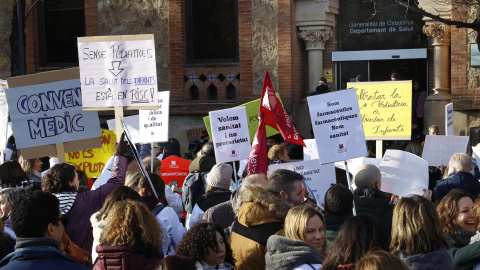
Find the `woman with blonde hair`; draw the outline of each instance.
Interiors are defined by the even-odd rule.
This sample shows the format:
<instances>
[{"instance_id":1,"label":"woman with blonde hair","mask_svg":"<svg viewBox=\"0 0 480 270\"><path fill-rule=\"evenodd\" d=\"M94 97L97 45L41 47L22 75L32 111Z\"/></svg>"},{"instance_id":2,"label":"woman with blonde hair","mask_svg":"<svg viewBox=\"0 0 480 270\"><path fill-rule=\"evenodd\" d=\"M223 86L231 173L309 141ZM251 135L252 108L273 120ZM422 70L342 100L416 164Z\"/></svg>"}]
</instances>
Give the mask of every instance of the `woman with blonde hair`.
<instances>
[{"instance_id":1,"label":"woman with blonde hair","mask_svg":"<svg viewBox=\"0 0 480 270\"><path fill-rule=\"evenodd\" d=\"M267 242L267 252L265 256L266 269L283 269L288 270L317 269L321 268L327 246L325 221L323 215L314 208L307 205L301 205L290 209L286 217L284 225L285 233L286 238L278 235L272 235Z\"/></svg>"},{"instance_id":2,"label":"woman with blonde hair","mask_svg":"<svg viewBox=\"0 0 480 270\"><path fill-rule=\"evenodd\" d=\"M433 204L427 199L421 196L413 195L410 197L405 197L401 199L395 207L393 214L390 250L408 265L409 269L417 270L442 269L453 269L453 265L452 260L447 251L449 243L443 233L440 218Z\"/></svg>"},{"instance_id":3,"label":"woman with blonde hair","mask_svg":"<svg viewBox=\"0 0 480 270\"><path fill-rule=\"evenodd\" d=\"M106 225L103 233L100 239L100 244L96 249L98 255L98 259L94 266L93 270L124 269L122 270L135 269L156 269L161 263L160 253L162 248L162 231L154 216L144 203L127 199L125 200L116 202L109 212L106 221Z\"/></svg>"},{"instance_id":4,"label":"woman with blonde hair","mask_svg":"<svg viewBox=\"0 0 480 270\"><path fill-rule=\"evenodd\" d=\"M43 164L40 160L39 158L27 159L23 157L23 155L22 154L19 158L18 162L19 162L23 170L27 175L28 179L33 183L38 182L36 183L41 183L43 179L42 171L41 168Z\"/></svg>"}]
</instances>

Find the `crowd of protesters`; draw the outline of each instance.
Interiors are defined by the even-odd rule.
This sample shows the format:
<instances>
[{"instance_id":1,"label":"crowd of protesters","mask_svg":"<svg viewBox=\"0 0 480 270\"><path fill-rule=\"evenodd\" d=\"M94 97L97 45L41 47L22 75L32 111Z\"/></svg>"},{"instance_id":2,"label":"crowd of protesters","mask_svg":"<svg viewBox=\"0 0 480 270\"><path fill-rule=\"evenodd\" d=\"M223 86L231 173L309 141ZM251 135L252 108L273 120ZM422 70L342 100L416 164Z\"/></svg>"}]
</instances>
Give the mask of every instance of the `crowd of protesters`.
<instances>
[{"instance_id":1,"label":"crowd of protesters","mask_svg":"<svg viewBox=\"0 0 480 270\"><path fill-rule=\"evenodd\" d=\"M329 187L322 205L318 205L306 186L303 175L291 170L279 169L267 175L257 174L246 175L245 167L240 164L217 163L212 142L205 143L192 161L181 158L179 141L172 138L152 149L147 145L139 146L142 165L130 154L132 150L122 135L114 154L92 186L88 186L84 173L71 164L61 163L54 157L46 157L44 165L40 158L24 159L20 150L0 166L0 258L0 269L206 269L326 269L480 269L480 187L478 167L474 158L460 152L452 156L447 167L429 167L430 184L422 196L416 195L399 198L381 191L382 178L379 168L373 165L362 165L352 174L355 190L348 189L345 170L336 168L337 183ZM301 160L302 148L282 142L278 135L268 138L269 164L287 163ZM423 144L417 143L420 148L408 147L402 149L420 155ZM429 130L432 135L438 134L438 128L432 126ZM411 145L396 141L393 145ZM240 174L233 169L240 167Z\"/></svg>"}]
</instances>

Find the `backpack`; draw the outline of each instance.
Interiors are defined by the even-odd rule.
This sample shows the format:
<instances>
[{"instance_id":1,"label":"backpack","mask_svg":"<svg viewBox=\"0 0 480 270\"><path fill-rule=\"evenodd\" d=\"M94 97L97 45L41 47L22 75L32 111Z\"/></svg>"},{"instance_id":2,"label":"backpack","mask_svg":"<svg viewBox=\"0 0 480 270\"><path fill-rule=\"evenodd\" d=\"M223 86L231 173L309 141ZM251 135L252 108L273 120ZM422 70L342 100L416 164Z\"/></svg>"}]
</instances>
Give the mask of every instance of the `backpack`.
<instances>
[{"instance_id":1,"label":"backpack","mask_svg":"<svg viewBox=\"0 0 480 270\"><path fill-rule=\"evenodd\" d=\"M155 216L163 210L166 206L162 204L155 206L151 211L154 215Z\"/></svg>"},{"instance_id":2,"label":"backpack","mask_svg":"<svg viewBox=\"0 0 480 270\"><path fill-rule=\"evenodd\" d=\"M86 246L92 232L92 230L91 230L89 235L82 248L75 244L69 237L65 231L64 232L62 236L61 245L60 251L72 259L81 264L85 265L89 265L92 263L91 259L90 252L86 250Z\"/></svg>"},{"instance_id":3,"label":"backpack","mask_svg":"<svg viewBox=\"0 0 480 270\"><path fill-rule=\"evenodd\" d=\"M184 208L187 213L191 214L196 202L197 198L201 196L205 193L205 184L204 173L190 173L186 177L182 187L182 201Z\"/></svg>"}]
</instances>

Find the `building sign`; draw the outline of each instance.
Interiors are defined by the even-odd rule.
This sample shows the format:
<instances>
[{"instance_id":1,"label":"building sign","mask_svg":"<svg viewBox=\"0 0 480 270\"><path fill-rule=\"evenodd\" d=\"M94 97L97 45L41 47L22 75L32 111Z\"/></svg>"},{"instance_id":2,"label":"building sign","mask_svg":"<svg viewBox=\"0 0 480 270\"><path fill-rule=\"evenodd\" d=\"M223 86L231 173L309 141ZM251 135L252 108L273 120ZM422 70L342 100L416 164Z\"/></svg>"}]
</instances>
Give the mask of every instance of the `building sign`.
<instances>
[{"instance_id":1,"label":"building sign","mask_svg":"<svg viewBox=\"0 0 480 270\"><path fill-rule=\"evenodd\" d=\"M418 15L413 12L407 12L404 7L396 5L389 0L363 1L352 1L340 0L339 25L339 49L345 51L372 50L426 48L427 44L426 36L422 32L423 23L421 15Z\"/></svg>"}]
</instances>

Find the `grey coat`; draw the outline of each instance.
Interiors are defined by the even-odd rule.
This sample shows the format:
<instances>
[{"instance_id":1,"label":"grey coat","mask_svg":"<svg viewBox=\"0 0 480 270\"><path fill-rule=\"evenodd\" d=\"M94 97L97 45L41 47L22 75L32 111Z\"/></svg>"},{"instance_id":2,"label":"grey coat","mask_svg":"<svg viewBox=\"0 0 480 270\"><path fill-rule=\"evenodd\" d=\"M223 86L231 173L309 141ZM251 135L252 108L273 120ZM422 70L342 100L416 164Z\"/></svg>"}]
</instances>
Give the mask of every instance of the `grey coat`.
<instances>
[{"instance_id":1,"label":"grey coat","mask_svg":"<svg viewBox=\"0 0 480 270\"><path fill-rule=\"evenodd\" d=\"M290 270L304 264L323 264L323 257L311 246L305 242L284 237L277 235L271 235L267 242L267 252L265 256L266 270L272 269L281 270Z\"/></svg>"}]
</instances>

